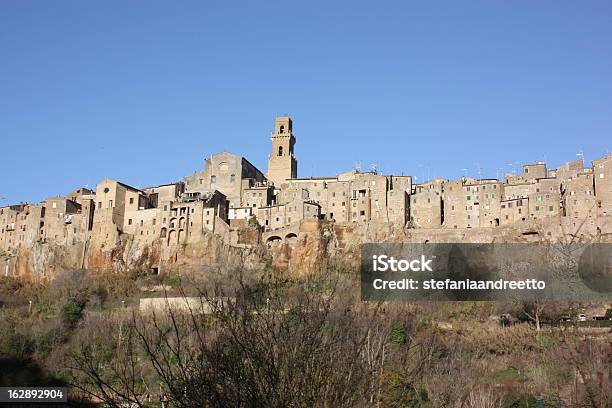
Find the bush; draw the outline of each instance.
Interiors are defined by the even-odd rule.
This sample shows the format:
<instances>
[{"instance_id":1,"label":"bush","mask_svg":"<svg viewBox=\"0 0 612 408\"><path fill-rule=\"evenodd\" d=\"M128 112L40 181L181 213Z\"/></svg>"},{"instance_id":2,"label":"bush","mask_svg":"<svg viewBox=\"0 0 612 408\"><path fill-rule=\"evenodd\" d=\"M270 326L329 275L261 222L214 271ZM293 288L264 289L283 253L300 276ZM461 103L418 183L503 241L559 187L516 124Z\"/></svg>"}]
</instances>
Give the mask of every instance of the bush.
<instances>
[{"instance_id":1,"label":"bush","mask_svg":"<svg viewBox=\"0 0 612 408\"><path fill-rule=\"evenodd\" d=\"M392 343L399 345L405 344L407 339L406 330L402 322L398 321L394 321L391 326L390 339Z\"/></svg>"},{"instance_id":2,"label":"bush","mask_svg":"<svg viewBox=\"0 0 612 408\"><path fill-rule=\"evenodd\" d=\"M3 354L16 359L25 359L29 357L34 352L35 348L35 344L31 337L25 334L17 332L12 333L7 335L5 339L5 343L3 349Z\"/></svg>"},{"instance_id":3,"label":"bush","mask_svg":"<svg viewBox=\"0 0 612 408\"><path fill-rule=\"evenodd\" d=\"M255 216L251 216L248 221L248 226L255 229L260 230L262 229L262 227Z\"/></svg>"},{"instance_id":4,"label":"bush","mask_svg":"<svg viewBox=\"0 0 612 408\"><path fill-rule=\"evenodd\" d=\"M82 317L85 304L75 299L69 299L63 306L61 309L60 315L62 322L66 324L70 327L74 327Z\"/></svg>"},{"instance_id":5,"label":"bush","mask_svg":"<svg viewBox=\"0 0 612 408\"><path fill-rule=\"evenodd\" d=\"M177 287L181 286L181 277L173 274L174 275L169 275L164 278L164 284L173 287Z\"/></svg>"}]
</instances>

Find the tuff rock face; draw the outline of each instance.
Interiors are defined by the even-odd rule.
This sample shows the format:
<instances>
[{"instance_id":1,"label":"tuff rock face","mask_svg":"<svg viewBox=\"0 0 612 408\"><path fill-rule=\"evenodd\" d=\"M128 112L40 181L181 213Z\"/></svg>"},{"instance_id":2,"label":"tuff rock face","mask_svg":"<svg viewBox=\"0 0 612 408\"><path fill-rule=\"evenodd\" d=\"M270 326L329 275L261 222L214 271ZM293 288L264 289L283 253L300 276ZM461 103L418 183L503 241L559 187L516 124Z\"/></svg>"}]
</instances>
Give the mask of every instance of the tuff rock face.
<instances>
[{"instance_id":1,"label":"tuff rock face","mask_svg":"<svg viewBox=\"0 0 612 408\"><path fill-rule=\"evenodd\" d=\"M132 271L146 271L154 273L166 273L205 266L221 265L233 262L240 267L255 268L268 263L276 270L299 276L340 266L349 270L358 270L361 243L372 242L450 243L454 242L477 243L500 242L549 242L563 240L572 240L580 242L612 242L612 220L603 218L578 224L556 220L523 222L508 227L461 229L406 229L391 223L349 224L339 224L315 220L303 221L295 230L291 238L266 242L265 234L243 231L242 236L249 236L249 244L233 243L214 234L207 234L196 243L168 246L159 241L145 243L132 239L129 235L116 233L102 242L89 241L67 246L61 246L50 243L37 243L30 248L23 248L16 254L0 253L0 274L13 275L29 279L43 280L50 279L57 271L82 268L111 273L122 273Z\"/></svg>"}]
</instances>

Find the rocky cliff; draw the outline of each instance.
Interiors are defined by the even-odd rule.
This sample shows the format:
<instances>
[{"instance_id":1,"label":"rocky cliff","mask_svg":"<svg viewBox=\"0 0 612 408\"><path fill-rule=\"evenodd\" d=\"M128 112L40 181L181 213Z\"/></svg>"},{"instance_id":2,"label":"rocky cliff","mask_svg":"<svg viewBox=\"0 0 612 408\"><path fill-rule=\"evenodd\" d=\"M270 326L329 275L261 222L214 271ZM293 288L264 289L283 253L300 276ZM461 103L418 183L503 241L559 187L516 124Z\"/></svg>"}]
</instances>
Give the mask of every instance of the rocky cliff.
<instances>
[{"instance_id":1,"label":"rocky cliff","mask_svg":"<svg viewBox=\"0 0 612 408\"><path fill-rule=\"evenodd\" d=\"M368 242L390 242L435 243L457 242L476 243L499 242L529 242L571 240L587 242L612 242L612 220L608 217L584 222L556 219L522 222L509 227L461 229L405 229L391 223L339 224L315 220L306 220L293 230L290 238L282 239L269 233L261 235L259 240L253 238L253 231L243 231L242 235L251 235L250 245L232 243L217 235L207 234L196 243L168 246L156 241L149 243L143 242L129 235L116 233L101 242L90 240L67 246L38 242L29 248L22 248L15 255L0 254L0 274L20 276L27 279L49 279L56 271L83 268L111 273L138 271L153 273L167 273L185 268L194 268L235 262L248 268L257 266L270 261L275 269L300 275L325 269L331 266L355 270L359 265L360 244Z\"/></svg>"}]
</instances>

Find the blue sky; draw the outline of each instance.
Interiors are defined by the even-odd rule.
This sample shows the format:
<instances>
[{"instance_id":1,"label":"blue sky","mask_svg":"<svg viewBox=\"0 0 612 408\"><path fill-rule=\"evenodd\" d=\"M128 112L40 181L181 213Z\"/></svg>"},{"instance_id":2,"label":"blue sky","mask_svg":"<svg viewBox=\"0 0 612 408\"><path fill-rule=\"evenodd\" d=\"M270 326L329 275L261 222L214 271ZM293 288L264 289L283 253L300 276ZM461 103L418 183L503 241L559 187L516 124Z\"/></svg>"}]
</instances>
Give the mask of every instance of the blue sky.
<instances>
[{"instance_id":1,"label":"blue sky","mask_svg":"<svg viewBox=\"0 0 612 408\"><path fill-rule=\"evenodd\" d=\"M436 1L418 2L300 1L196 1L168 2L146 1L48 1L2 0L0 12L0 205L25 201L36 202L83 185L93 186L103 178L114 178L137 187L175 181L202 168L205 156L225 149L243 155L265 172L274 117L288 112L293 118L300 177L331 175L352 168L358 161L365 171L375 162L381 172L455 178L465 173L490 177L510 169L507 163L546 160L552 167L574 159L581 149L587 161L603 155L612 147L612 3L608 1Z\"/></svg>"}]
</instances>

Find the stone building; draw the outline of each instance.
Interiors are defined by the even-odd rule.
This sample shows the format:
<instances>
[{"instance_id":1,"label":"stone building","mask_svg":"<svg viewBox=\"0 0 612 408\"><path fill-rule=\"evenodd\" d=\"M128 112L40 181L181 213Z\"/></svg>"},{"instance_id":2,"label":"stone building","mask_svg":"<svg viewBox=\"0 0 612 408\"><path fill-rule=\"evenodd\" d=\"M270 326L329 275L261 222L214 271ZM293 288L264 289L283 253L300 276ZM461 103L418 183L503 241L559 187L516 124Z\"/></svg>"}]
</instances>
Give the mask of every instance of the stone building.
<instances>
[{"instance_id":1,"label":"stone building","mask_svg":"<svg viewBox=\"0 0 612 408\"><path fill-rule=\"evenodd\" d=\"M601 217L612 215L612 153L610 153L599 159L593 160L593 165L594 181L596 197L597 215Z\"/></svg>"},{"instance_id":2,"label":"stone building","mask_svg":"<svg viewBox=\"0 0 612 408\"><path fill-rule=\"evenodd\" d=\"M25 211L28 206L25 204L21 204L17 205L13 205L0 208L0 249L5 252L10 252L18 248L24 240L23 235L23 228L22 223Z\"/></svg>"},{"instance_id":3,"label":"stone building","mask_svg":"<svg viewBox=\"0 0 612 408\"><path fill-rule=\"evenodd\" d=\"M285 203L300 195L320 205L322 218L342 223L369 222L396 222L403 226L409 218L409 197L412 179L408 176L387 176L378 174L374 172L361 172L355 170L342 173L335 177L292 179L286 181L278 195L278 203ZM306 191L305 196L301 191Z\"/></svg>"},{"instance_id":4,"label":"stone building","mask_svg":"<svg viewBox=\"0 0 612 408\"><path fill-rule=\"evenodd\" d=\"M595 192L594 175L591 169L585 169L584 171L568 177L562 183L563 204L565 211L565 216L573 218L583 219L596 217L598 208Z\"/></svg>"},{"instance_id":5,"label":"stone building","mask_svg":"<svg viewBox=\"0 0 612 408\"><path fill-rule=\"evenodd\" d=\"M74 244L80 237L84 236L87 227L84 223L85 219L81 215L81 205L71 200L61 197L53 197L48 199L44 203L45 212L44 215L44 224L41 230L41 237L43 241L48 241L63 245L70 243Z\"/></svg>"},{"instance_id":6,"label":"stone building","mask_svg":"<svg viewBox=\"0 0 612 408\"><path fill-rule=\"evenodd\" d=\"M266 230L274 230L284 228L295 224L304 219L318 219L321 217L320 206L317 202L309 201L299 197L290 202L282 204L277 204L266 207L257 208L257 217L259 224L263 226Z\"/></svg>"},{"instance_id":7,"label":"stone building","mask_svg":"<svg viewBox=\"0 0 612 408\"><path fill-rule=\"evenodd\" d=\"M184 193L180 199L164 205L160 210L159 220L160 230L159 236L165 244L169 246L197 242L204 234L215 232L219 224L223 224L223 230L229 224L227 200L224 194L218 191L210 193Z\"/></svg>"},{"instance_id":8,"label":"stone building","mask_svg":"<svg viewBox=\"0 0 612 408\"><path fill-rule=\"evenodd\" d=\"M444 217L442 221L444 227L456 229L457 228L467 228L467 219L466 214L467 202L466 195L464 191L464 184L468 182L467 178L462 178L451 182L450 182L444 187L443 208Z\"/></svg>"},{"instance_id":9,"label":"stone building","mask_svg":"<svg viewBox=\"0 0 612 408\"><path fill-rule=\"evenodd\" d=\"M503 195L502 183L495 179L482 179L478 181L477 191L479 210L479 227L495 227L500 225L501 221L501 202Z\"/></svg>"},{"instance_id":10,"label":"stone building","mask_svg":"<svg viewBox=\"0 0 612 408\"><path fill-rule=\"evenodd\" d=\"M503 200L500 203L500 225L510 225L520 221L525 221L529 215L528 216L529 206L529 198L511 198L513 199Z\"/></svg>"},{"instance_id":11,"label":"stone building","mask_svg":"<svg viewBox=\"0 0 612 408\"><path fill-rule=\"evenodd\" d=\"M529 216L533 219L538 219L550 217L556 217L560 215L562 210L561 203L561 196L560 183L558 179L548 177L544 178L536 179L534 184L532 184L527 195L529 199Z\"/></svg>"},{"instance_id":12,"label":"stone building","mask_svg":"<svg viewBox=\"0 0 612 408\"><path fill-rule=\"evenodd\" d=\"M240 207L243 200L243 192L253 187L263 184L266 180L262 172L258 169L245 158L228 152L223 152L211 156L206 159L205 168L202 172L198 172L184 179L186 192L193 192L210 193L216 190L224 194L227 198L231 207Z\"/></svg>"},{"instance_id":13,"label":"stone building","mask_svg":"<svg viewBox=\"0 0 612 408\"><path fill-rule=\"evenodd\" d=\"M527 164L523 166L523 178L526 180L535 180L548 177L546 164L542 162L531 164Z\"/></svg>"},{"instance_id":14,"label":"stone building","mask_svg":"<svg viewBox=\"0 0 612 408\"><path fill-rule=\"evenodd\" d=\"M291 117L286 116L276 118L275 129L271 136L272 144L272 151L268 160L268 170L265 177L272 182L278 188L284 182L289 179L297 178L297 160L294 155L294 147L296 140L293 134Z\"/></svg>"},{"instance_id":15,"label":"stone building","mask_svg":"<svg viewBox=\"0 0 612 408\"><path fill-rule=\"evenodd\" d=\"M274 199L274 190L273 186L271 186L264 182L259 182L251 185L243 190L242 195L241 207L250 207L254 209L254 210L261 207L269 206Z\"/></svg>"},{"instance_id":16,"label":"stone building","mask_svg":"<svg viewBox=\"0 0 612 408\"><path fill-rule=\"evenodd\" d=\"M438 228L443 224L444 220L443 216L444 210L443 194L447 180L436 179L420 184L416 184L412 186L412 192L410 199L409 210L411 225L417 228Z\"/></svg>"}]
</instances>

